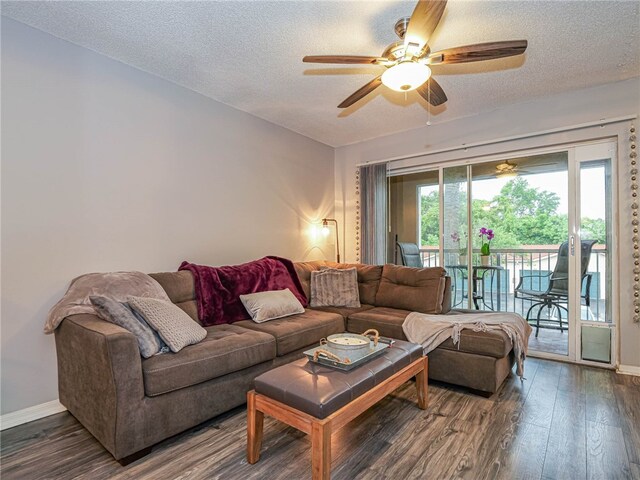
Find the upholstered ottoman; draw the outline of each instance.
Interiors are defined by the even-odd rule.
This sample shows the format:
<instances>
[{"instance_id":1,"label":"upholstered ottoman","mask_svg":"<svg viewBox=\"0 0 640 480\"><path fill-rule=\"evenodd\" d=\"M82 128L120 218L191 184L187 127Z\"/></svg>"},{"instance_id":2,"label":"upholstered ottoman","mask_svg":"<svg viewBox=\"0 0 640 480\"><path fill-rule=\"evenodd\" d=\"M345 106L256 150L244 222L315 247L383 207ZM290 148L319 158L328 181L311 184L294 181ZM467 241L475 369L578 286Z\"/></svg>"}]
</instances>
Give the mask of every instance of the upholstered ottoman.
<instances>
[{"instance_id":1,"label":"upholstered ottoman","mask_svg":"<svg viewBox=\"0 0 640 480\"><path fill-rule=\"evenodd\" d=\"M423 355L422 346L397 340L392 347L388 349L380 356L359 367L347 372L312 363L302 359L266 372L255 379L255 389L247 394L248 409L247 424L247 457L250 464L256 463L259 459L263 430L264 413L269 415L312 436L312 471L314 479L330 479L331 454L330 449L331 433L337 430L413 377L417 380L418 405L422 410L427 408L427 394L428 360Z\"/></svg>"}]
</instances>

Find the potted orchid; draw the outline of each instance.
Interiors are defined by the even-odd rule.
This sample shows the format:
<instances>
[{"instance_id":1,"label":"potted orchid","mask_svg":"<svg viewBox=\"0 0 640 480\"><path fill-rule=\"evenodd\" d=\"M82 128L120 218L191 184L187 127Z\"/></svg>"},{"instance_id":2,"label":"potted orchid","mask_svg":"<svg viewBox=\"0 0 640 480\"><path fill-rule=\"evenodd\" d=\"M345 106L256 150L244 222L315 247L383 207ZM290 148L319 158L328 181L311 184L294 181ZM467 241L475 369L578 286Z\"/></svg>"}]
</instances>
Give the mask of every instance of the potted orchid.
<instances>
[{"instance_id":1,"label":"potted orchid","mask_svg":"<svg viewBox=\"0 0 640 480\"><path fill-rule=\"evenodd\" d=\"M481 253L481 265L485 266L489 265L490 247L491 242L494 237L494 233L492 229L488 229L484 227L482 227L479 232L479 236L482 238Z\"/></svg>"},{"instance_id":2,"label":"potted orchid","mask_svg":"<svg viewBox=\"0 0 640 480\"><path fill-rule=\"evenodd\" d=\"M467 261L467 247L466 240L462 244L462 239L458 233L459 232L453 232L451 235L451 239L454 244L456 244L459 251L459 264L466 265Z\"/></svg>"}]
</instances>

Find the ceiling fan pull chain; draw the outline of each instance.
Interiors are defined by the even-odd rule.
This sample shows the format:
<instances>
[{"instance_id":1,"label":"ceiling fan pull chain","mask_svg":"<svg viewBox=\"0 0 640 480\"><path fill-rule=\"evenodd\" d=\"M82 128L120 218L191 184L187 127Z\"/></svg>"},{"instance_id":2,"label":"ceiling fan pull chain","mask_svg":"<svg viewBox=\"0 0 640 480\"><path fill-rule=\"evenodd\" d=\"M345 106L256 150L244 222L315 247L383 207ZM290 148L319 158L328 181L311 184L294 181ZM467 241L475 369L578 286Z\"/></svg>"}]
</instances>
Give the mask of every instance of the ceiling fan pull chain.
<instances>
[{"instance_id":1,"label":"ceiling fan pull chain","mask_svg":"<svg viewBox=\"0 0 640 480\"><path fill-rule=\"evenodd\" d=\"M428 126L432 125L431 124L431 109L430 104L431 106L431 79L429 79L428 82L428 87L427 94L429 106L427 109L428 115L428 120L426 124Z\"/></svg>"}]
</instances>

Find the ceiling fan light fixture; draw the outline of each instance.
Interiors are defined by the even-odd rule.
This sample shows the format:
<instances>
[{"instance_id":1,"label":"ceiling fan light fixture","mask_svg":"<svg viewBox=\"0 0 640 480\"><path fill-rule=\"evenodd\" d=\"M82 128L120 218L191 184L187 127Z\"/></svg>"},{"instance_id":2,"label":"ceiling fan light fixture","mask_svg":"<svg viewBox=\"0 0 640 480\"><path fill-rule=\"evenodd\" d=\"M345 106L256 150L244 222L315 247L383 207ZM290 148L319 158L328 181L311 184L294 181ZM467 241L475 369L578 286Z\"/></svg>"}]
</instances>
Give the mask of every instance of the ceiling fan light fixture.
<instances>
[{"instance_id":1,"label":"ceiling fan light fixture","mask_svg":"<svg viewBox=\"0 0 640 480\"><path fill-rule=\"evenodd\" d=\"M337 106L341 109L348 108L368 95L382 85L399 92L416 90L426 102L435 107L442 105L448 100L442 88L436 80L431 80L427 86L426 82L431 78L431 70L428 65L466 63L508 57L524 53L528 44L526 40L501 41L480 43L451 48L432 53L429 45L431 36L437 28L446 8L447 0L419 0L410 17L400 19L396 24L394 30L401 39L386 47L382 56L343 55L315 55L303 57L303 62L311 63L358 64L388 67L386 71L362 86Z\"/></svg>"},{"instance_id":2,"label":"ceiling fan light fixture","mask_svg":"<svg viewBox=\"0 0 640 480\"><path fill-rule=\"evenodd\" d=\"M518 177L518 167L517 165L507 160L503 162L496 165L496 172L495 177L499 178Z\"/></svg>"},{"instance_id":3,"label":"ceiling fan light fixture","mask_svg":"<svg viewBox=\"0 0 640 480\"><path fill-rule=\"evenodd\" d=\"M409 60L401 62L385 71L381 76L381 80L384 85L393 90L400 92L405 92L414 90L426 82L431 77L431 70L427 65Z\"/></svg>"}]
</instances>

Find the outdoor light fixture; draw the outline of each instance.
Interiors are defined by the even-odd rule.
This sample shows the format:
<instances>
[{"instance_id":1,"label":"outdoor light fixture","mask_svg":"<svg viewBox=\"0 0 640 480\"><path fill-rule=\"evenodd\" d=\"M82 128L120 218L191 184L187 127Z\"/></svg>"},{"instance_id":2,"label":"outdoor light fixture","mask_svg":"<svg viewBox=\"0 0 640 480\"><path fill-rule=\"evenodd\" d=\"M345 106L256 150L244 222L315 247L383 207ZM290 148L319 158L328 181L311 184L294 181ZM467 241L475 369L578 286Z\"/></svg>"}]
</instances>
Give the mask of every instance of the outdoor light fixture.
<instances>
[{"instance_id":1,"label":"outdoor light fixture","mask_svg":"<svg viewBox=\"0 0 640 480\"><path fill-rule=\"evenodd\" d=\"M381 76L381 80L384 85L395 91L404 92L414 90L426 82L431 77L431 70L427 65L409 60L401 62L385 71Z\"/></svg>"},{"instance_id":2,"label":"outdoor light fixture","mask_svg":"<svg viewBox=\"0 0 640 480\"><path fill-rule=\"evenodd\" d=\"M336 241L336 259L339 264L340 262L339 242L338 231L338 224L337 220L328 218L324 218L322 221L322 232L324 236L328 236L330 233L330 229L327 222L331 222L335 223Z\"/></svg>"}]
</instances>

